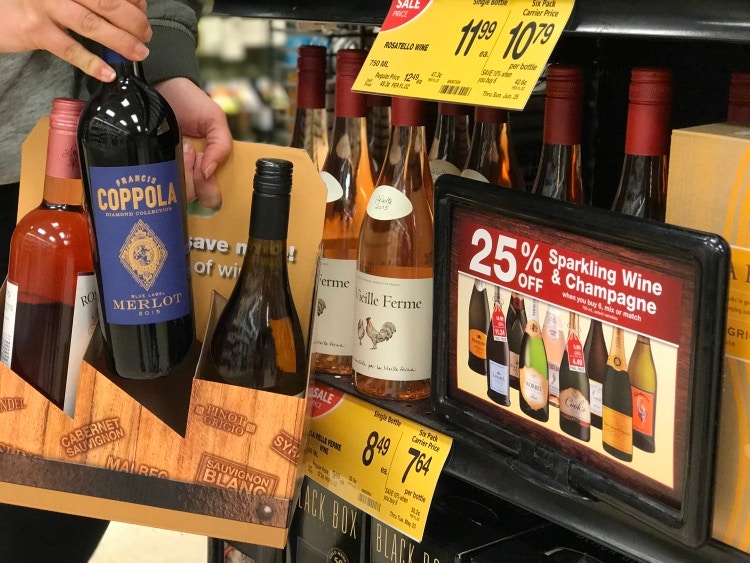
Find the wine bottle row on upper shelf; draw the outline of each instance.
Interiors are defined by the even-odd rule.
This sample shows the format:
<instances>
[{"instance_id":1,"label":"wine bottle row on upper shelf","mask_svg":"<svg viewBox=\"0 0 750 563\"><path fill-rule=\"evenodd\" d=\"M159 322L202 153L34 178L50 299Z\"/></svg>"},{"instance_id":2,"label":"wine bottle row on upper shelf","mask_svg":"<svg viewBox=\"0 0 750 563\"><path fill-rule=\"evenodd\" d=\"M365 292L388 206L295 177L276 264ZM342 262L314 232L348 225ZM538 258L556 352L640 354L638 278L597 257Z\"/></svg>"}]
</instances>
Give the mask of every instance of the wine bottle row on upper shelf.
<instances>
[{"instance_id":1,"label":"wine bottle row on upper shelf","mask_svg":"<svg viewBox=\"0 0 750 563\"><path fill-rule=\"evenodd\" d=\"M369 396L410 401L428 396L431 366L432 218L434 181L445 173L581 204L585 203L581 169L581 134L584 98L584 68L575 65L551 64L547 70L542 146L535 180L528 191L521 173L506 109L438 102L432 140L426 139L425 101L399 97L391 98L390 122L371 119L375 100L385 99L350 90L366 54L362 49L337 51L334 119L330 132L325 121L325 97L312 92L324 89L327 49L321 46L300 46L298 62L298 105L293 140L317 163L329 191L311 331L312 369L335 375L353 376L356 389ZM622 174L612 210L662 222L665 214L673 73L666 68L632 68ZM748 102L747 75L737 73L733 78L731 119L741 119ZM386 136L382 125L390 125L384 157L376 160L373 147ZM477 329L487 336L489 323ZM523 324L520 333L532 329ZM558 395L549 397L557 405ZM602 416L598 407L593 417Z\"/></svg>"}]
</instances>

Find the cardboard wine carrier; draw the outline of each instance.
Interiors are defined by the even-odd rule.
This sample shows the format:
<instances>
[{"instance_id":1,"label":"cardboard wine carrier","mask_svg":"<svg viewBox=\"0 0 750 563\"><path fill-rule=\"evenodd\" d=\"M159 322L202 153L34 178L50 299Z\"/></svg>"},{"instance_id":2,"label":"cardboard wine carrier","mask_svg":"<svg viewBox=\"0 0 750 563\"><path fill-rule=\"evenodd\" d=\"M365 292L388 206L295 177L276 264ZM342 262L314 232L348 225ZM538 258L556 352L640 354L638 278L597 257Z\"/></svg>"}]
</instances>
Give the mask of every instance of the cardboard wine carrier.
<instances>
[{"instance_id":1,"label":"cardboard wine carrier","mask_svg":"<svg viewBox=\"0 0 750 563\"><path fill-rule=\"evenodd\" d=\"M108 373L101 352L100 330L92 328L93 336L80 371L74 414L70 417L3 364L0 370L0 502L162 528L276 547L284 546L301 478L298 462L303 440L307 400L196 379L201 367L198 340L183 365L168 377L145 381L128 380ZM305 333L312 298L318 245L321 238L326 196L325 187L309 157L301 150L266 145L236 142L230 160L217 171L224 202L218 213L188 214L196 334L202 341L209 338L220 307L233 288L241 266L248 235L252 182L258 157L285 158L294 164L288 245L290 249L289 274L292 293ZM19 218L38 205L42 196L48 123L46 118L40 121L23 145Z\"/></svg>"},{"instance_id":2,"label":"cardboard wine carrier","mask_svg":"<svg viewBox=\"0 0 750 563\"><path fill-rule=\"evenodd\" d=\"M717 472L712 537L750 554L750 413L747 408L750 403L750 127L735 124L719 123L675 130L672 135L666 219L669 223L719 234L731 244L732 263L727 311L727 331L725 335L725 355L720 404L720 422L718 432Z\"/></svg>"}]
</instances>

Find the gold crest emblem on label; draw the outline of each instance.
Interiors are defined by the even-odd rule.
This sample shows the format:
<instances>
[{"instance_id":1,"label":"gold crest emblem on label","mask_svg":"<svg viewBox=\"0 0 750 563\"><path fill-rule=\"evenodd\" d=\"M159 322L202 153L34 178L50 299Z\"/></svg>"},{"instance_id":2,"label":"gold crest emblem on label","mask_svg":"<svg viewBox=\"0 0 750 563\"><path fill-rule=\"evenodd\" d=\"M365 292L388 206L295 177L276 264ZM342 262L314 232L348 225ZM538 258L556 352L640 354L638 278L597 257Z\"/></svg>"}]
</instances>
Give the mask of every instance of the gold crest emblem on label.
<instances>
[{"instance_id":1,"label":"gold crest emblem on label","mask_svg":"<svg viewBox=\"0 0 750 563\"><path fill-rule=\"evenodd\" d=\"M162 242L150 228L147 224L139 220L133 227L120 250L119 257L121 262L138 284L146 290L150 289L155 282L167 258L167 251Z\"/></svg>"}]
</instances>

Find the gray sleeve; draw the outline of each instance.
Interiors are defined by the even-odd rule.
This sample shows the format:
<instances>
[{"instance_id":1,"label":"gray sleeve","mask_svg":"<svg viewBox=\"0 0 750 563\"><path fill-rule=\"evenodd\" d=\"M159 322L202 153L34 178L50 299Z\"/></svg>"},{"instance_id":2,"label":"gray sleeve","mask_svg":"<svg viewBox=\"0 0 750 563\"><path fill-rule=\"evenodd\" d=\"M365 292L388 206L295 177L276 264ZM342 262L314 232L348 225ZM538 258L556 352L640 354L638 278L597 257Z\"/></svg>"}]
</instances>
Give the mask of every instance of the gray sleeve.
<instances>
[{"instance_id":1,"label":"gray sleeve","mask_svg":"<svg viewBox=\"0 0 750 563\"><path fill-rule=\"evenodd\" d=\"M148 82L152 84L174 77L185 77L200 85L200 74L196 56L197 40L197 23L202 11L202 0L148 0L147 12L153 31L152 39L148 44L151 53L143 63L145 76Z\"/></svg>"}]
</instances>

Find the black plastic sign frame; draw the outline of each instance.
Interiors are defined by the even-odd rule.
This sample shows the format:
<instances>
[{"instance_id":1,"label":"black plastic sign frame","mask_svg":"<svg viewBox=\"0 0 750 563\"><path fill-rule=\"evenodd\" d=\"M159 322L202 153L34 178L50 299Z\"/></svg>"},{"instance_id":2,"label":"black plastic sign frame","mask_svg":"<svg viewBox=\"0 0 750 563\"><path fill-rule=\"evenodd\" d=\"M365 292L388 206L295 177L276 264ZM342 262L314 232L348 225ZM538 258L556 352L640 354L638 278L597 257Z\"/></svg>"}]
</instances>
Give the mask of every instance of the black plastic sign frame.
<instances>
[{"instance_id":1,"label":"black plastic sign frame","mask_svg":"<svg viewBox=\"0 0 750 563\"><path fill-rule=\"evenodd\" d=\"M433 398L437 412L501 449L518 472L540 484L540 494L560 494L606 502L687 546L700 546L710 535L717 425L730 255L729 245L719 236L527 194L445 174L436 182L435 205L434 383ZM522 353L504 367L476 361L488 349L475 320L470 328L469 309L486 300L487 339L508 337L511 326L503 323L512 297L523 303L529 322L536 312L537 330L562 332L563 343L548 341L547 371ZM605 336L609 363L634 360L631 379L643 363L643 350L657 384L645 393L627 380L622 392L622 369L598 384L586 374L583 385L561 389L558 372L561 353L572 370L585 371L584 341L593 319L598 320ZM611 347L616 333L624 358L615 361ZM635 434L651 436L650 446L632 438ZM571 340L570 320L577 319L579 330ZM639 359L632 357L637 341L641 347ZM592 411L601 417L598 425L592 424ZM505 384L499 396L494 389Z\"/></svg>"}]
</instances>

